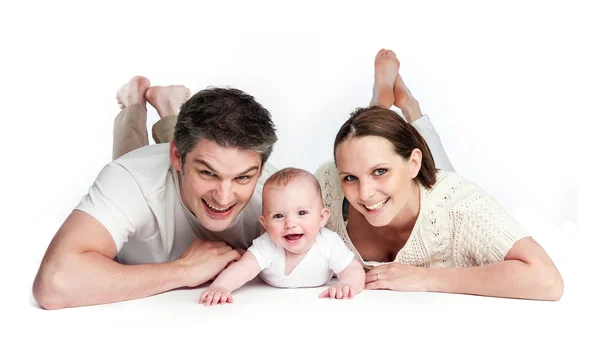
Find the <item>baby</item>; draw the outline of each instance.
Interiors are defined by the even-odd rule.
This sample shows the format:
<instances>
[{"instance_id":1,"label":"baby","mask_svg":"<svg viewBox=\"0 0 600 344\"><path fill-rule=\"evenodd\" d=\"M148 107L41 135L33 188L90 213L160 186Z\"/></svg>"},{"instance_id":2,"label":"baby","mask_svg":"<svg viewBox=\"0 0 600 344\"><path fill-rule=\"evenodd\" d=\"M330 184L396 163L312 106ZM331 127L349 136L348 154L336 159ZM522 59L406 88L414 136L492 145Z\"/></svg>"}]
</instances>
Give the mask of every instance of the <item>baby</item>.
<instances>
[{"instance_id":1,"label":"baby","mask_svg":"<svg viewBox=\"0 0 600 344\"><path fill-rule=\"evenodd\" d=\"M233 301L231 293L260 274L261 279L271 286L283 288L315 287L325 285L336 273L339 282L321 293L320 298L348 299L361 292L365 283L365 272L353 253L337 234L324 227L329 217L329 209L325 208L322 199L320 185L314 176L305 170L294 168L286 168L276 172L265 181L262 194L263 206L262 215L259 219L266 232L254 241L240 260L227 267L201 295L199 302L209 306Z\"/></svg>"}]
</instances>

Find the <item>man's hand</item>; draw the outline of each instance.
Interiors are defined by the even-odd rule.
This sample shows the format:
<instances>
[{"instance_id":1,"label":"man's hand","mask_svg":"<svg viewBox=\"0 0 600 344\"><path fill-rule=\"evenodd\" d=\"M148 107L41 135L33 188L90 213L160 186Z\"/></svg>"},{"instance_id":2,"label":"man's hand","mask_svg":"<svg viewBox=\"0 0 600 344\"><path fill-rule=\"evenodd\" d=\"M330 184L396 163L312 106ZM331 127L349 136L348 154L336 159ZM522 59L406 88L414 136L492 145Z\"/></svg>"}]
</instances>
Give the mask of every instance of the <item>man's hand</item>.
<instances>
[{"instance_id":1,"label":"man's hand","mask_svg":"<svg viewBox=\"0 0 600 344\"><path fill-rule=\"evenodd\" d=\"M218 286L211 286L205 290L202 294L198 302L207 306L215 305L219 304L232 303L233 301L231 295L231 291L225 288Z\"/></svg>"},{"instance_id":2,"label":"man's hand","mask_svg":"<svg viewBox=\"0 0 600 344\"><path fill-rule=\"evenodd\" d=\"M195 287L212 279L217 275L232 261L239 260L241 256L238 251L233 249L223 242L219 242L205 241L201 239L196 239L185 251L177 262L185 269L185 284L189 287Z\"/></svg>"}]
</instances>

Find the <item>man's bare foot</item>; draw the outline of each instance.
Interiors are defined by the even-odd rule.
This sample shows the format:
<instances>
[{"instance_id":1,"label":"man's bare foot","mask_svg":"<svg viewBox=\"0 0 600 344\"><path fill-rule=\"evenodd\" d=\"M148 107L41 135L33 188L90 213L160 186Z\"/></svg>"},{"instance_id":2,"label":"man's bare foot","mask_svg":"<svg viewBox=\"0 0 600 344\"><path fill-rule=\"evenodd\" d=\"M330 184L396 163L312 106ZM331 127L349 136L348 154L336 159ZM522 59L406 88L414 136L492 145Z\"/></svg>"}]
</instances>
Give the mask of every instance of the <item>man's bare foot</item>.
<instances>
[{"instance_id":1,"label":"man's bare foot","mask_svg":"<svg viewBox=\"0 0 600 344\"><path fill-rule=\"evenodd\" d=\"M144 95L147 90L150 86L150 81L146 78L142 76L134 76L126 83L119 88L116 95L117 101L121 109L123 109L127 106L134 104L140 104L145 105L145 100Z\"/></svg>"},{"instance_id":2,"label":"man's bare foot","mask_svg":"<svg viewBox=\"0 0 600 344\"><path fill-rule=\"evenodd\" d=\"M148 88L145 94L146 99L157 111L160 117L163 118L173 115L177 115L180 107L189 99L191 94L189 89L182 85L172 85L170 86L155 86Z\"/></svg>"},{"instance_id":3,"label":"man's bare foot","mask_svg":"<svg viewBox=\"0 0 600 344\"><path fill-rule=\"evenodd\" d=\"M394 52L390 50L382 49L376 55L374 64L375 70L373 92L373 96L370 105L378 105L388 109L393 105L395 100L394 89L394 83L399 70L399 66L400 64Z\"/></svg>"}]
</instances>

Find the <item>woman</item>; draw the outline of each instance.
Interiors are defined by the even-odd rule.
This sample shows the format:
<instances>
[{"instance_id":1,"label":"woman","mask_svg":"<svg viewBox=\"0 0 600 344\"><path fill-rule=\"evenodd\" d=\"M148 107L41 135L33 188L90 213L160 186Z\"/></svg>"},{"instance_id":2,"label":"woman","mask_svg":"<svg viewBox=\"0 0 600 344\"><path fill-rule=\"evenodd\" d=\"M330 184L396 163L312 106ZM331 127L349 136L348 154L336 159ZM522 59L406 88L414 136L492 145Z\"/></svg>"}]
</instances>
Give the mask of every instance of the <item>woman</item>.
<instances>
[{"instance_id":1,"label":"woman","mask_svg":"<svg viewBox=\"0 0 600 344\"><path fill-rule=\"evenodd\" d=\"M321 185L326 205L331 211L330 219L326 226L339 234L368 271L365 289L386 289L402 291L428 291L543 300L559 300L563 293L563 282L559 272L542 247L488 194L477 186L454 173L429 120L420 113L419 106L398 75L399 63L391 50L381 50L375 58L375 84L370 107L356 110L340 128L334 143L334 160L322 164L316 173ZM389 108L393 104L400 108L409 122L420 122L413 127ZM435 147L433 155L429 146ZM415 127L423 132L423 137Z\"/></svg>"}]
</instances>

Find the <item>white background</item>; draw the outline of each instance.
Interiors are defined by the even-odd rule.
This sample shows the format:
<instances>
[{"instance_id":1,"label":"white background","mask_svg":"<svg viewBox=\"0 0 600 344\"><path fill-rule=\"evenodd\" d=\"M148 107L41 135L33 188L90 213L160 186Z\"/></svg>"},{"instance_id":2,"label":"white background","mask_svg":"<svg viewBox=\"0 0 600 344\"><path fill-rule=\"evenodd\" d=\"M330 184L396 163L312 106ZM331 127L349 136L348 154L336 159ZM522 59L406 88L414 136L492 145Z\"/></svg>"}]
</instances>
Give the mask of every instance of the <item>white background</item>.
<instances>
[{"instance_id":1,"label":"white background","mask_svg":"<svg viewBox=\"0 0 600 344\"><path fill-rule=\"evenodd\" d=\"M143 331L152 339L162 338L168 328L177 327L186 339L220 334L206 330L207 323L225 330L229 339L271 324L294 339L311 338L311 326L324 327L332 337L350 331L367 340L396 333L416 339L429 336L457 340L444 334L451 330L488 336L498 331L500 338L558 338L587 330L578 307L593 300L591 277L597 273L595 252L598 222L591 217L597 212L598 108L598 51L599 14L592 1L410 2L369 2L359 7L343 2L179 2L23 2L0 5L0 98L2 106L2 228L4 248L1 253L3 298L7 301L1 312L9 315L7 327L24 335L54 340L59 332L78 342L85 332L87 341L138 335ZM485 188L535 235L555 260L565 278L566 288L562 302L551 305L510 300L431 294L367 294L353 306L349 303L326 306L305 302L312 292L249 289L230 310L207 310L193 304L199 290L171 292L153 298L115 305L51 312L38 310L31 297L31 285L41 258L55 231L91 185L99 170L111 159L113 118L118 112L115 90L133 75L145 75L155 85L184 84L194 92L210 85L237 87L251 94L272 113L280 137L271 160L277 167L298 166L314 172L321 162L331 157L334 134L353 109L369 103L373 78L373 57L380 48L393 49L400 58L403 78L430 117L457 172ZM148 122L149 127L159 118L151 109ZM123 331L129 325L147 330ZM116 331L104 331L99 323Z\"/></svg>"}]
</instances>

